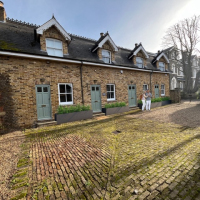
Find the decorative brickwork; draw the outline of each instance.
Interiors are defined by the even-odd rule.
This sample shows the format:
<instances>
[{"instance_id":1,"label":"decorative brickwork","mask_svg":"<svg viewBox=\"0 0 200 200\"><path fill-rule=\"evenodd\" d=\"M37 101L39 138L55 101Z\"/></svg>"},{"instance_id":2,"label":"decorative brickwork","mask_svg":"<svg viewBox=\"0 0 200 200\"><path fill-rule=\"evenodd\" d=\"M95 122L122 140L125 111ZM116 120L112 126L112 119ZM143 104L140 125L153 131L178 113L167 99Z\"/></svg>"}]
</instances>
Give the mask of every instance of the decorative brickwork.
<instances>
[{"instance_id":1,"label":"decorative brickwork","mask_svg":"<svg viewBox=\"0 0 200 200\"><path fill-rule=\"evenodd\" d=\"M50 38L55 39L62 41L63 47L63 54L68 54L68 44L64 37L62 35L57 29L55 26L53 26L51 27L42 33L44 34L40 36L40 40L41 50L46 51L46 38Z\"/></svg>"}]
</instances>

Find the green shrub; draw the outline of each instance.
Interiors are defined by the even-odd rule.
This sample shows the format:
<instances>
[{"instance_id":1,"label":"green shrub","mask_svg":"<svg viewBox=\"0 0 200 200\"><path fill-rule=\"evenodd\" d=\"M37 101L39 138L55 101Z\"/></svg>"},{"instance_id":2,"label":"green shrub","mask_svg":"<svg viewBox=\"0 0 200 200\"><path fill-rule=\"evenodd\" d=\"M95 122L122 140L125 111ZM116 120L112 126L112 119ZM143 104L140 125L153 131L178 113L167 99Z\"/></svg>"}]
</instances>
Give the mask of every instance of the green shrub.
<instances>
[{"instance_id":1,"label":"green shrub","mask_svg":"<svg viewBox=\"0 0 200 200\"><path fill-rule=\"evenodd\" d=\"M138 100L138 104L142 104L142 100Z\"/></svg>"},{"instance_id":2,"label":"green shrub","mask_svg":"<svg viewBox=\"0 0 200 200\"><path fill-rule=\"evenodd\" d=\"M170 97L160 97L152 99L151 100L152 104L154 102L158 102L170 100Z\"/></svg>"},{"instance_id":3,"label":"green shrub","mask_svg":"<svg viewBox=\"0 0 200 200\"><path fill-rule=\"evenodd\" d=\"M118 107L122 107L126 106L126 103L124 102L117 102L115 103L105 104L105 108L111 108Z\"/></svg>"},{"instance_id":4,"label":"green shrub","mask_svg":"<svg viewBox=\"0 0 200 200\"><path fill-rule=\"evenodd\" d=\"M63 114L75 112L86 111L90 110L90 106L88 105L89 106L79 105L79 104L75 106L68 106L70 107L64 106L59 106L57 110L58 115L59 114Z\"/></svg>"}]
</instances>

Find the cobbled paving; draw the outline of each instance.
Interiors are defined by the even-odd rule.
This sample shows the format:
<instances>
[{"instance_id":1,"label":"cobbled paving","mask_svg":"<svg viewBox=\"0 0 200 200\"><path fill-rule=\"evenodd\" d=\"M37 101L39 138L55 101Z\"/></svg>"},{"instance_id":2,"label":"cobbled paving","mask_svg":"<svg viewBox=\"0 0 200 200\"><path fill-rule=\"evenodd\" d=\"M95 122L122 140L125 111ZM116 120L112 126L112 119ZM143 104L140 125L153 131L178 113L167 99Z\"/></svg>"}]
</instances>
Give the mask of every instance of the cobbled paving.
<instances>
[{"instance_id":1,"label":"cobbled paving","mask_svg":"<svg viewBox=\"0 0 200 200\"><path fill-rule=\"evenodd\" d=\"M58 126L29 131L26 136L30 138L31 149L30 154L31 164L29 168L29 182L27 199L110 199L151 200L153 199L160 200L164 199L169 200L175 199L176 200L200 200L200 127L189 127L185 128L178 124L166 123L155 120L140 119L136 117L132 118L125 115L106 119L101 121L92 121L76 122ZM117 134L112 133L117 130L121 132ZM200 112L197 108L196 112Z\"/></svg>"}]
</instances>

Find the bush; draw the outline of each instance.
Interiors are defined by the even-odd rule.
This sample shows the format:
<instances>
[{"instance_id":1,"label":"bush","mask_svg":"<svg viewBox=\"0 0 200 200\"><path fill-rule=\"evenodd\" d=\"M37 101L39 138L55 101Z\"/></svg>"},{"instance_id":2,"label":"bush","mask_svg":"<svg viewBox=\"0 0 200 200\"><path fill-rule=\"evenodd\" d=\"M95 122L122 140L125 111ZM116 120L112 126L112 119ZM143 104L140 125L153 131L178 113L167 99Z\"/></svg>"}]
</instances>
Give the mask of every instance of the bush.
<instances>
[{"instance_id":1,"label":"bush","mask_svg":"<svg viewBox=\"0 0 200 200\"><path fill-rule=\"evenodd\" d=\"M117 102L115 103L105 104L105 108L111 108L118 107L122 107L126 106L126 103L124 102Z\"/></svg>"},{"instance_id":2,"label":"bush","mask_svg":"<svg viewBox=\"0 0 200 200\"><path fill-rule=\"evenodd\" d=\"M138 104L142 104L142 100L138 100Z\"/></svg>"},{"instance_id":3,"label":"bush","mask_svg":"<svg viewBox=\"0 0 200 200\"><path fill-rule=\"evenodd\" d=\"M75 112L86 111L90 110L90 106L89 105L87 106L82 105L82 106L78 104L79 105L73 106L68 106L70 107L64 106L59 106L57 110L57 114L63 114Z\"/></svg>"},{"instance_id":4,"label":"bush","mask_svg":"<svg viewBox=\"0 0 200 200\"><path fill-rule=\"evenodd\" d=\"M170 97L166 97L168 96L164 97L160 97L152 99L151 100L152 103L157 102L165 101L170 100ZM138 104L142 104L142 100L138 100Z\"/></svg>"}]
</instances>

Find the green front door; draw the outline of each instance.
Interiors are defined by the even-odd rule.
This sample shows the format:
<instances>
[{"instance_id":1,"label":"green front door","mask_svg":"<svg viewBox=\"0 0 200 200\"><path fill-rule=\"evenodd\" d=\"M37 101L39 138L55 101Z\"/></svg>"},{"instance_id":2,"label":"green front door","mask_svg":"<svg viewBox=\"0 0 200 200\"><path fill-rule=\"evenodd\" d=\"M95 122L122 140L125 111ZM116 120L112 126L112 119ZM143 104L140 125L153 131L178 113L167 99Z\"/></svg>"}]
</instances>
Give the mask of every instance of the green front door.
<instances>
[{"instance_id":1,"label":"green front door","mask_svg":"<svg viewBox=\"0 0 200 200\"><path fill-rule=\"evenodd\" d=\"M155 98L158 98L159 96L159 85L155 85Z\"/></svg>"},{"instance_id":2,"label":"green front door","mask_svg":"<svg viewBox=\"0 0 200 200\"><path fill-rule=\"evenodd\" d=\"M136 106L136 85L128 85L128 95L129 107L133 107Z\"/></svg>"},{"instance_id":3,"label":"green front door","mask_svg":"<svg viewBox=\"0 0 200 200\"><path fill-rule=\"evenodd\" d=\"M48 85L37 85L36 88L36 98L37 108L37 112L38 120L42 120L51 119L51 109L50 92L50 86Z\"/></svg>"},{"instance_id":4,"label":"green front door","mask_svg":"<svg viewBox=\"0 0 200 200\"><path fill-rule=\"evenodd\" d=\"M91 85L91 96L92 108L93 112L101 112L101 96L100 85Z\"/></svg>"}]
</instances>

